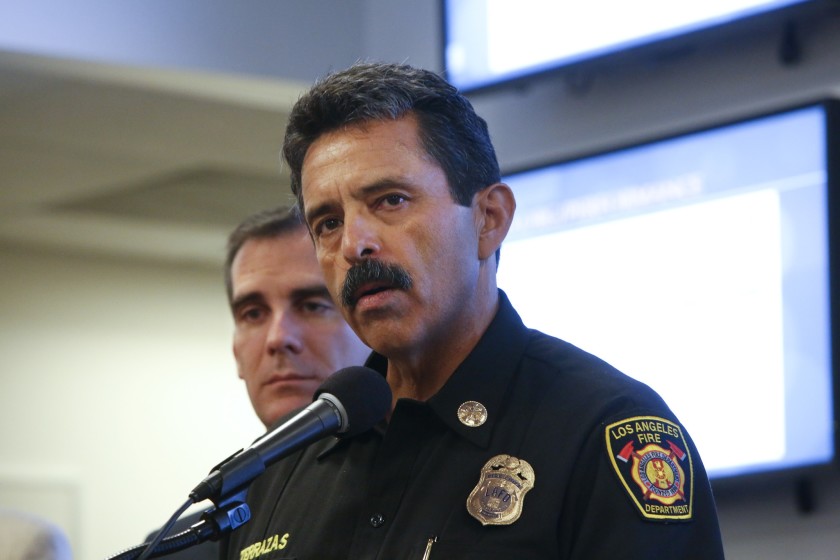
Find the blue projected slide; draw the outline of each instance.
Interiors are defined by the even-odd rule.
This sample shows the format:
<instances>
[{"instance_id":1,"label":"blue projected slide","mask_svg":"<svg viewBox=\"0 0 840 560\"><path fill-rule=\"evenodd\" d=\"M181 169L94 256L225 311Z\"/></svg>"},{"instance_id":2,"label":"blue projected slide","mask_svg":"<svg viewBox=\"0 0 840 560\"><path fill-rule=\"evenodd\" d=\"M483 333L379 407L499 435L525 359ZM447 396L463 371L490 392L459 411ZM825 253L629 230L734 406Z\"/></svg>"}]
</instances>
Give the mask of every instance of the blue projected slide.
<instances>
[{"instance_id":1,"label":"blue projected slide","mask_svg":"<svg viewBox=\"0 0 840 560\"><path fill-rule=\"evenodd\" d=\"M566 340L593 353L657 390L667 401L695 439L710 475L719 477L827 462L833 457L828 269L826 129L824 108L812 107L506 177L517 197L518 208L511 233L503 246L498 279L527 325Z\"/></svg>"}]
</instances>

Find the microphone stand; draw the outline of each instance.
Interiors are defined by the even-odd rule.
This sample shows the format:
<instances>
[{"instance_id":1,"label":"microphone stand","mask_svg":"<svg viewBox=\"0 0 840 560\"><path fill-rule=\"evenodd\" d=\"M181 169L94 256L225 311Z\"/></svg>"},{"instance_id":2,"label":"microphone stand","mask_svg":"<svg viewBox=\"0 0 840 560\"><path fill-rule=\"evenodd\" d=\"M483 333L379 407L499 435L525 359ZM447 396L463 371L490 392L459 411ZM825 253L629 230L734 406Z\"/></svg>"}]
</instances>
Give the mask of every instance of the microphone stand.
<instances>
[{"instance_id":1,"label":"microphone stand","mask_svg":"<svg viewBox=\"0 0 840 560\"><path fill-rule=\"evenodd\" d=\"M225 534L237 528L250 520L251 515L249 507L245 501L246 489L235 495L220 501L217 506L204 512L199 521L183 532L164 538L147 557L152 558L164 556L189 548L209 540L217 541ZM112 556L107 560L136 560L143 553L150 543L143 543Z\"/></svg>"}]
</instances>

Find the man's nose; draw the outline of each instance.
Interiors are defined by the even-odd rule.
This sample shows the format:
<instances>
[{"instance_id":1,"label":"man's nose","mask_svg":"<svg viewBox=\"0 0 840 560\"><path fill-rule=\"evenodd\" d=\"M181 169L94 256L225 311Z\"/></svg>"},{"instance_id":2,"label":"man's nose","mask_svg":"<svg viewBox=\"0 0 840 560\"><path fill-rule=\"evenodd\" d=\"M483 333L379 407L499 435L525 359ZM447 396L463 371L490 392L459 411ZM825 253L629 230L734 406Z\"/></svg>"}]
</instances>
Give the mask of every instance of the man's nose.
<instances>
[{"instance_id":1,"label":"man's nose","mask_svg":"<svg viewBox=\"0 0 840 560\"><path fill-rule=\"evenodd\" d=\"M267 340L267 347L270 354L283 353L300 353L303 349L301 326L293 312L287 310L278 313L273 317Z\"/></svg>"},{"instance_id":2,"label":"man's nose","mask_svg":"<svg viewBox=\"0 0 840 560\"><path fill-rule=\"evenodd\" d=\"M374 220L369 216L363 213L348 213L345 217L342 235L342 253L345 260L350 263L377 255L381 248L378 233Z\"/></svg>"}]
</instances>

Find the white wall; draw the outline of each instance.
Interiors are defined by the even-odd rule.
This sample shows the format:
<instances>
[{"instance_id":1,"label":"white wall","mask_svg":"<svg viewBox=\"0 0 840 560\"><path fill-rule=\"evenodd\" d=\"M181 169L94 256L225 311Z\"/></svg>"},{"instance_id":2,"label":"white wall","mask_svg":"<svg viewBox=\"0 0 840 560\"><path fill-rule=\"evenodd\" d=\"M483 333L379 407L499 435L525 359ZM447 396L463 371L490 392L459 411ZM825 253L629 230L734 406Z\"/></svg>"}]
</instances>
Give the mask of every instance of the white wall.
<instances>
[{"instance_id":1,"label":"white wall","mask_svg":"<svg viewBox=\"0 0 840 560\"><path fill-rule=\"evenodd\" d=\"M147 532L162 524L215 464L259 435L263 429L251 411L244 388L237 377L230 350L232 330L219 270L196 270L138 262L100 261L46 254L22 253L0 248L0 449L0 504L40 509L69 533L78 559L104 558L142 541Z\"/></svg>"}]
</instances>

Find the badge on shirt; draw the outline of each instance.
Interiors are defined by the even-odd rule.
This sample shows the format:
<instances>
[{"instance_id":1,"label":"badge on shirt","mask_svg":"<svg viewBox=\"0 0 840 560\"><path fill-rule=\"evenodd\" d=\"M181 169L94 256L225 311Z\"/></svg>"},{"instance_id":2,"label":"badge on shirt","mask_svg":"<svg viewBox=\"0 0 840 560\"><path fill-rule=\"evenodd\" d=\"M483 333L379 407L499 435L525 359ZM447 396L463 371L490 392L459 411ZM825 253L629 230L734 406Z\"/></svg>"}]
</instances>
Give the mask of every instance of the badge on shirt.
<instances>
[{"instance_id":1,"label":"badge on shirt","mask_svg":"<svg viewBox=\"0 0 840 560\"><path fill-rule=\"evenodd\" d=\"M467 499L467 511L483 525L509 525L516 521L522 513L524 496L534 485L534 470L528 462L502 453L490 459L481 470L480 480Z\"/></svg>"},{"instance_id":2,"label":"badge on shirt","mask_svg":"<svg viewBox=\"0 0 840 560\"><path fill-rule=\"evenodd\" d=\"M660 417L648 416L638 416L621 420L606 426L605 433L607 453L620 481L628 493L632 502L644 518L665 521L688 520L692 519L693 470L692 459L680 425Z\"/></svg>"}]
</instances>

